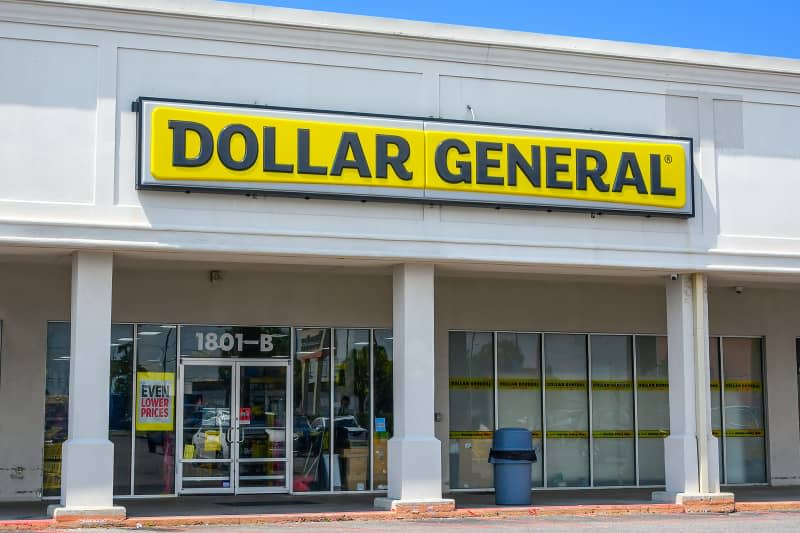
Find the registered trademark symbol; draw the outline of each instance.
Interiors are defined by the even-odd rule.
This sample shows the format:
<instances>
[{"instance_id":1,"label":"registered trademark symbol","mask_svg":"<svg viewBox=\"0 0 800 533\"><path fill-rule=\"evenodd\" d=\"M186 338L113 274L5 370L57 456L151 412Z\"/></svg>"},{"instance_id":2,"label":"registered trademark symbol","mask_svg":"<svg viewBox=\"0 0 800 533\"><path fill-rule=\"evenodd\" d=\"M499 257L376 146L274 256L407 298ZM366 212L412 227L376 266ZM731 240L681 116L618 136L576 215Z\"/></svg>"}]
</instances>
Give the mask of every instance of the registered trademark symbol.
<instances>
[{"instance_id":1,"label":"registered trademark symbol","mask_svg":"<svg viewBox=\"0 0 800 533\"><path fill-rule=\"evenodd\" d=\"M664 156L664 160L667 164L671 163L673 159L671 155L668 154Z\"/></svg>"}]
</instances>

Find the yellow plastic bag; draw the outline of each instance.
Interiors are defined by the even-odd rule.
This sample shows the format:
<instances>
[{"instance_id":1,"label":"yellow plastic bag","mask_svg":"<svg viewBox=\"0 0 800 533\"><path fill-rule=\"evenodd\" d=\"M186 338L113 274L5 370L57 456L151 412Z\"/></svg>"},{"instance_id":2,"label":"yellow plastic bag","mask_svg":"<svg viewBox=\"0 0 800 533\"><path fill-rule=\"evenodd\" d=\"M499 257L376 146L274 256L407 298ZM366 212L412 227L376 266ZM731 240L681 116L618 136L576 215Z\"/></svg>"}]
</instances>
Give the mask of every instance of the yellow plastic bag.
<instances>
[{"instance_id":1,"label":"yellow plastic bag","mask_svg":"<svg viewBox=\"0 0 800 533\"><path fill-rule=\"evenodd\" d=\"M205 431L204 451L208 452L212 452L221 451L222 447L221 444L220 435L219 431Z\"/></svg>"}]
</instances>

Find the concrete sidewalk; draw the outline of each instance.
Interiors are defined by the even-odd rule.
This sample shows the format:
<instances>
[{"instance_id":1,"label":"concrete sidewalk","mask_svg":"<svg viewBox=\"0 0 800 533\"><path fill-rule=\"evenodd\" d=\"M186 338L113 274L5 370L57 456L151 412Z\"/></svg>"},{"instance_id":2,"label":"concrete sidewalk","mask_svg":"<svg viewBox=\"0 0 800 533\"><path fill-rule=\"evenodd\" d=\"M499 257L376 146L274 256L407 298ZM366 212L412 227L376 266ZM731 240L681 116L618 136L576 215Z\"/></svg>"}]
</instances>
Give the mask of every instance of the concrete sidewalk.
<instances>
[{"instance_id":1,"label":"concrete sidewalk","mask_svg":"<svg viewBox=\"0 0 800 533\"><path fill-rule=\"evenodd\" d=\"M189 496L161 499L121 499L116 502L127 507L128 519L107 524L128 527L240 524L353 520L385 520L401 518L439 517L446 518L575 515L675 514L687 512L714 512L720 509L687 509L679 505L653 503L650 499L651 489L594 489L590 490L552 490L534 491L532 507L495 506L493 493L466 493L450 494L456 501L456 510L445 512L402 513L373 510L373 495L303 495ZM735 507L722 511L800 511L800 487L739 487L734 490L736 498ZM98 525L96 521L54 522L46 516L47 502L0 503L0 529L40 529Z\"/></svg>"}]
</instances>

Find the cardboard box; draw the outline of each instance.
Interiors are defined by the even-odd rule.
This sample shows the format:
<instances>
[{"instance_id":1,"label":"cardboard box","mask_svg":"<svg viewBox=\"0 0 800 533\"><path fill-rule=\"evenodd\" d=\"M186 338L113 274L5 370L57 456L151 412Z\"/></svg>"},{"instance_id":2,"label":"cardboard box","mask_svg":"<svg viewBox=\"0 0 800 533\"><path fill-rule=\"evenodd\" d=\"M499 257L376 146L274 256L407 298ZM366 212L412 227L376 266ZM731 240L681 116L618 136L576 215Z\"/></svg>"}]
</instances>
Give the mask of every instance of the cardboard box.
<instances>
[{"instance_id":1,"label":"cardboard box","mask_svg":"<svg viewBox=\"0 0 800 533\"><path fill-rule=\"evenodd\" d=\"M341 455L344 465L344 471L345 477L342 488L344 490L369 490L369 478L368 474L369 470L369 450L365 447L349 448L342 451Z\"/></svg>"},{"instance_id":2,"label":"cardboard box","mask_svg":"<svg viewBox=\"0 0 800 533\"><path fill-rule=\"evenodd\" d=\"M487 462L493 439L479 438L474 439L458 439L458 463L458 474L454 477L457 484L451 488L489 488L494 486L492 465Z\"/></svg>"}]
</instances>

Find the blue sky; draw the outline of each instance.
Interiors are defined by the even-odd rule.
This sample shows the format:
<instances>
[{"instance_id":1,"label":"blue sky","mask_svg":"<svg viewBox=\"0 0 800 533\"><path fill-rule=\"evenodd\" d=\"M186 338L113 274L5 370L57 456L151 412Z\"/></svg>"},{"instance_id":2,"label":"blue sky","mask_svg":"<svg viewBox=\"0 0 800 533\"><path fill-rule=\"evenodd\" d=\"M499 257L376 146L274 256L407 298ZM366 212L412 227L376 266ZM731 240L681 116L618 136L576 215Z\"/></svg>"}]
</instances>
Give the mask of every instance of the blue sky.
<instances>
[{"instance_id":1,"label":"blue sky","mask_svg":"<svg viewBox=\"0 0 800 533\"><path fill-rule=\"evenodd\" d=\"M476 26L664 45L796 58L800 59L800 0L593 0L347 0L231 0L240 3L259 4Z\"/></svg>"}]
</instances>

